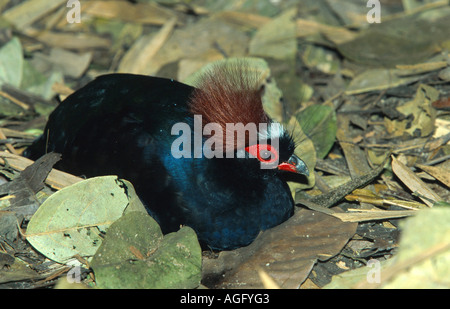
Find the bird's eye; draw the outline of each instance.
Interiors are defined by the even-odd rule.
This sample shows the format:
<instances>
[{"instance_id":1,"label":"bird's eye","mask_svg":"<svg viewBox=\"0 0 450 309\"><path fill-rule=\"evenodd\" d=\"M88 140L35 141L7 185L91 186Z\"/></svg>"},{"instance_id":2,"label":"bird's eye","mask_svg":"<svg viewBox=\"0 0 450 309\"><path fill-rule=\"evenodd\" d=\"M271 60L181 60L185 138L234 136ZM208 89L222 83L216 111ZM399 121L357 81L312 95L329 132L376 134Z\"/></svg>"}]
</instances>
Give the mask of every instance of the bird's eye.
<instances>
[{"instance_id":1,"label":"bird's eye","mask_svg":"<svg viewBox=\"0 0 450 309\"><path fill-rule=\"evenodd\" d=\"M257 144L247 147L246 150L247 152L258 159L260 161L264 163L274 163L278 161L278 152L275 147L270 146L272 145L266 144Z\"/></svg>"},{"instance_id":2,"label":"bird's eye","mask_svg":"<svg viewBox=\"0 0 450 309\"><path fill-rule=\"evenodd\" d=\"M259 153L262 160L270 160L271 156L271 152L265 149L264 149L259 152L261 153Z\"/></svg>"}]
</instances>

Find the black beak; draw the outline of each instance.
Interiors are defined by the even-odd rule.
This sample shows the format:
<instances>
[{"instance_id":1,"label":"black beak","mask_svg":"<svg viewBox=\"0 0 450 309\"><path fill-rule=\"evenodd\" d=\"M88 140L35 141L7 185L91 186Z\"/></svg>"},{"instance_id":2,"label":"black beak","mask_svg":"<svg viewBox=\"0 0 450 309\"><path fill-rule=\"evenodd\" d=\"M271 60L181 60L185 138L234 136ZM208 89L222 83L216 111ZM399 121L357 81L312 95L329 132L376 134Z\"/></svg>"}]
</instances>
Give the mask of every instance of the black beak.
<instances>
[{"instance_id":1,"label":"black beak","mask_svg":"<svg viewBox=\"0 0 450 309\"><path fill-rule=\"evenodd\" d=\"M304 161L302 160L294 154L289 158L288 162L284 162L278 165L278 169L305 175L305 176L309 176L309 170Z\"/></svg>"}]
</instances>

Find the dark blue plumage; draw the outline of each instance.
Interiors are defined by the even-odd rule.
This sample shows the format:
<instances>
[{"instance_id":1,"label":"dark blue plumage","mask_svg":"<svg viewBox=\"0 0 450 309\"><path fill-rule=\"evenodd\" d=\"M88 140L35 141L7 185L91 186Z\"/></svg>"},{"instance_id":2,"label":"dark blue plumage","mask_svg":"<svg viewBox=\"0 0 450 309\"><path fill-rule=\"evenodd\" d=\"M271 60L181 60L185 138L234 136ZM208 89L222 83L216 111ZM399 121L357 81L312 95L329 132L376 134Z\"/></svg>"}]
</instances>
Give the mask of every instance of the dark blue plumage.
<instances>
[{"instance_id":1,"label":"dark blue plumage","mask_svg":"<svg viewBox=\"0 0 450 309\"><path fill-rule=\"evenodd\" d=\"M193 111L200 112L202 104L195 106L195 97L199 95L198 89L172 80L131 74L112 74L99 77L64 100L50 116L43 135L26 150L26 156L36 159L48 151L62 153L62 160L57 167L77 175L95 176L115 174L132 182L149 212L159 223L164 233L175 231L182 225L188 225L196 231L201 242L210 248L219 250L230 249L248 245L260 231L282 223L292 215L294 205L288 186L279 176L283 168L261 169L260 161L245 152L245 158L224 159L218 158L175 158L171 153L172 142L180 136L171 134L171 129L174 124L182 122L193 128ZM305 164L293 155L294 146L291 138L284 132L277 132L280 160L301 173L308 173ZM214 116L205 111L203 117L214 121ZM230 108L228 104L224 103L224 108Z\"/></svg>"}]
</instances>

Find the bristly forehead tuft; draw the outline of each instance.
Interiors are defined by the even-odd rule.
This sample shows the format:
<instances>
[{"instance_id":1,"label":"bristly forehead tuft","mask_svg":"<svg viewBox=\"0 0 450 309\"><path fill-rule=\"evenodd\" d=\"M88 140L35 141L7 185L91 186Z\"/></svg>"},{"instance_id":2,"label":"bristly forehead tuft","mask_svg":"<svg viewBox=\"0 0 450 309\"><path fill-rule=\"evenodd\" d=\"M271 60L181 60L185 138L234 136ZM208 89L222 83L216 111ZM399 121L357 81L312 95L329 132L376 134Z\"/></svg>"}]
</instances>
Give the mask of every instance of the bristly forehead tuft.
<instances>
[{"instance_id":1,"label":"bristly forehead tuft","mask_svg":"<svg viewBox=\"0 0 450 309\"><path fill-rule=\"evenodd\" d=\"M256 70L247 65L245 61L240 62L218 64L214 66L202 76L198 83L197 88L193 93L190 103L190 109L193 115L202 115L203 126L209 123L215 123L219 124L223 132L223 144L226 150L237 149L246 146L240 141L235 141L234 145L228 145L225 138L226 134L234 134L234 132L227 132L227 123L235 124L240 123L246 125L250 123L254 123L258 129L259 123L266 123L270 126L271 120L264 111L261 99L262 93L260 75Z\"/></svg>"}]
</instances>

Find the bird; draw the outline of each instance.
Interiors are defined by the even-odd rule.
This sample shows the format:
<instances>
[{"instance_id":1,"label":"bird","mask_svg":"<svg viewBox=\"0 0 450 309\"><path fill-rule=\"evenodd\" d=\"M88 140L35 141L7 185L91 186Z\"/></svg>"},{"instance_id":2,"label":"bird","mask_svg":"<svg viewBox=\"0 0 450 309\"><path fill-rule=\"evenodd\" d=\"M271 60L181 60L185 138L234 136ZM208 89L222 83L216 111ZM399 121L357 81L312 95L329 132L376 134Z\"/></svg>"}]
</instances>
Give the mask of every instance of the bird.
<instances>
[{"instance_id":1,"label":"bird","mask_svg":"<svg viewBox=\"0 0 450 309\"><path fill-rule=\"evenodd\" d=\"M260 84L260 76L244 62L233 65L216 64L198 79L195 87L167 78L121 73L113 73L100 76L73 93L60 103L50 115L42 135L25 150L24 156L34 160L49 152L61 153L62 159L55 167L70 173L87 177L107 175L116 175L131 182L149 214L158 222L164 234L177 231L182 226L189 226L195 231L202 247L216 251L231 250L249 245L263 231L280 224L290 218L294 212L294 202L289 187L284 179L287 174L309 175L308 166L294 152L296 144L292 135L282 124L270 118L264 110L261 97L264 91Z\"/></svg>"}]
</instances>

